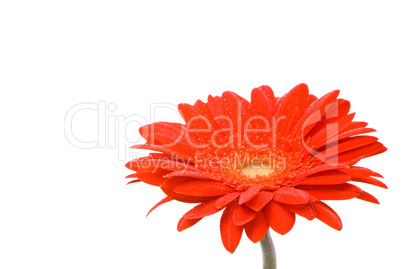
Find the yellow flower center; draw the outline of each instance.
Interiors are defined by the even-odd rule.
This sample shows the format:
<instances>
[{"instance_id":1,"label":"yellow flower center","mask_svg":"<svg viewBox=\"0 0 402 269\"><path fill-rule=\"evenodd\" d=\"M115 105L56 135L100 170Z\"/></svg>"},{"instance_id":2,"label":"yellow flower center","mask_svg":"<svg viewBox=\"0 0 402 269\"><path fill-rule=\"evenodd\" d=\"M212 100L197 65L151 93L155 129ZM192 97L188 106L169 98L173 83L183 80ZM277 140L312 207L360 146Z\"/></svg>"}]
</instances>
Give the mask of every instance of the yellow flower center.
<instances>
[{"instance_id":1,"label":"yellow flower center","mask_svg":"<svg viewBox=\"0 0 402 269\"><path fill-rule=\"evenodd\" d=\"M276 170L270 164L262 160L258 159L256 159L245 165L241 168L240 173L249 177L253 178L257 176L267 176L273 173Z\"/></svg>"}]
</instances>

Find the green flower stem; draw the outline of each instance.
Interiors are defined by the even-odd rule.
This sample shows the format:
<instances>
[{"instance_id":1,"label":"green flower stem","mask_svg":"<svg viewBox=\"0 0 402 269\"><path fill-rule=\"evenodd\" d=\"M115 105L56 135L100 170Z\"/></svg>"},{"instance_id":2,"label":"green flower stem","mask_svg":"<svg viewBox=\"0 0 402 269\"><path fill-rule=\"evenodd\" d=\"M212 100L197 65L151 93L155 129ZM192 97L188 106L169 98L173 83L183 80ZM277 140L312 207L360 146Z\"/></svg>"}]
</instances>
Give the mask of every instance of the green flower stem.
<instances>
[{"instance_id":1,"label":"green flower stem","mask_svg":"<svg viewBox=\"0 0 402 269\"><path fill-rule=\"evenodd\" d=\"M263 269L275 269L277 268L276 261L276 254L274 244L269 231L268 231L266 235L264 237L260 242L262 250L263 258Z\"/></svg>"}]
</instances>

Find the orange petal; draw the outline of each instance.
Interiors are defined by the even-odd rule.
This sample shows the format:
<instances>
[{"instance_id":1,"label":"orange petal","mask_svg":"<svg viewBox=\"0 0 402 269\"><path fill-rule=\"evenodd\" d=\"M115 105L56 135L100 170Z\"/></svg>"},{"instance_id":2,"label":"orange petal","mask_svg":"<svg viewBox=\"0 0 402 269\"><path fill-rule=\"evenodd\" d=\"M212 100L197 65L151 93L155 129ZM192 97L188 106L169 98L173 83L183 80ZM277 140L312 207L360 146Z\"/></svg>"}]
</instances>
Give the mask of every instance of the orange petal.
<instances>
[{"instance_id":1,"label":"orange petal","mask_svg":"<svg viewBox=\"0 0 402 269\"><path fill-rule=\"evenodd\" d=\"M309 94L308 102L307 107L310 107L318 98L314 95L313 94Z\"/></svg>"},{"instance_id":2,"label":"orange petal","mask_svg":"<svg viewBox=\"0 0 402 269\"><path fill-rule=\"evenodd\" d=\"M342 99L338 99L336 100L330 104L330 106L326 112L325 119L330 120L332 120L340 118L348 114L350 110L351 105L349 101Z\"/></svg>"},{"instance_id":3,"label":"orange petal","mask_svg":"<svg viewBox=\"0 0 402 269\"><path fill-rule=\"evenodd\" d=\"M173 191L176 186L182 182L187 180L187 178L167 178L160 186L161 190L168 196L176 200L188 203L199 203L203 202L209 198L205 197L191 196L179 194Z\"/></svg>"},{"instance_id":4,"label":"orange petal","mask_svg":"<svg viewBox=\"0 0 402 269\"><path fill-rule=\"evenodd\" d=\"M257 88L261 89L267 97L268 99L272 100L273 104L275 100L275 98L274 93L272 89L268 86L267 85L263 85Z\"/></svg>"},{"instance_id":5,"label":"orange petal","mask_svg":"<svg viewBox=\"0 0 402 269\"><path fill-rule=\"evenodd\" d=\"M215 122L214 117L214 116L210 110L209 105L199 100L197 100L194 105L194 107L200 115L205 116L208 120L208 121L211 125L213 129L213 130L217 130L221 127Z\"/></svg>"},{"instance_id":6,"label":"orange petal","mask_svg":"<svg viewBox=\"0 0 402 269\"><path fill-rule=\"evenodd\" d=\"M350 176L347 174L339 171L335 171L331 170L333 171L328 171L317 173L299 182L298 183L298 184L303 185L332 185L345 183L351 180Z\"/></svg>"},{"instance_id":7,"label":"orange petal","mask_svg":"<svg viewBox=\"0 0 402 269\"><path fill-rule=\"evenodd\" d=\"M222 107L222 102L221 97L217 96L215 97L211 97L213 96L209 95L207 105L209 110L214 118L224 115L224 111ZM229 127L228 124L229 123L225 120L215 120L212 122L216 123L219 128L225 128Z\"/></svg>"},{"instance_id":8,"label":"orange petal","mask_svg":"<svg viewBox=\"0 0 402 269\"><path fill-rule=\"evenodd\" d=\"M378 138L371 136L356 136L352 137L349 137L335 142L325 146L325 156L329 156L342 153L343 152L357 148L371 144L377 141L379 139Z\"/></svg>"},{"instance_id":9,"label":"orange petal","mask_svg":"<svg viewBox=\"0 0 402 269\"><path fill-rule=\"evenodd\" d=\"M222 95L223 110L225 115L229 116L233 125L233 130L235 135L236 134L241 135L241 130L242 132L244 124L246 121L244 114L246 109L243 105L242 101L237 97L237 95L232 92L228 91L225 91Z\"/></svg>"},{"instance_id":10,"label":"orange petal","mask_svg":"<svg viewBox=\"0 0 402 269\"><path fill-rule=\"evenodd\" d=\"M263 186L260 184L255 184L249 188L240 195L239 202L240 205L249 201L252 199L259 193Z\"/></svg>"},{"instance_id":11,"label":"orange petal","mask_svg":"<svg viewBox=\"0 0 402 269\"><path fill-rule=\"evenodd\" d=\"M192 143L197 144L201 144L205 145L209 144L210 139L213 132L213 127L211 120L205 115L198 112L196 108L188 104L183 103L178 105L178 109L181 115L186 122L186 134L190 138Z\"/></svg>"},{"instance_id":12,"label":"orange petal","mask_svg":"<svg viewBox=\"0 0 402 269\"><path fill-rule=\"evenodd\" d=\"M335 158L330 158L325 160L326 163L338 163L350 165L353 165L363 158L369 157L383 151L385 147L384 148L383 144L379 142L377 142L351 150L347 151L335 156Z\"/></svg>"},{"instance_id":13,"label":"orange petal","mask_svg":"<svg viewBox=\"0 0 402 269\"><path fill-rule=\"evenodd\" d=\"M325 171L336 170L340 168L347 168L350 166L344 165L332 165L326 164L324 163L307 170L297 175L296 176L294 180L295 181L297 181L311 175L313 175L317 173L323 172Z\"/></svg>"},{"instance_id":14,"label":"orange petal","mask_svg":"<svg viewBox=\"0 0 402 269\"><path fill-rule=\"evenodd\" d=\"M134 183L142 182L141 181L137 179L138 180L133 180L127 183L126 185ZM126 176L126 178L127 178L127 177Z\"/></svg>"},{"instance_id":15,"label":"orange petal","mask_svg":"<svg viewBox=\"0 0 402 269\"><path fill-rule=\"evenodd\" d=\"M335 90L325 95L319 99L313 102L306 111L301 117L298 121L294 127L296 134L298 134L302 133L303 135L307 135L312 128L321 120L321 116L322 116L320 109L331 103L336 100L336 99L339 94L339 90ZM318 114L318 118L314 116Z\"/></svg>"},{"instance_id":16,"label":"orange petal","mask_svg":"<svg viewBox=\"0 0 402 269\"><path fill-rule=\"evenodd\" d=\"M273 198L276 202L280 203L289 204L306 204L309 200L309 194L301 190L288 187L283 187L273 192Z\"/></svg>"},{"instance_id":17,"label":"orange petal","mask_svg":"<svg viewBox=\"0 0 402 269\"><path fill-rule=\"evenodd\" d=\"M257 212L251 209L244 205L240 205L236 203L236 206L234 207L233 216L233 223L238 226L242 226L249 222L256 217L257 213Z\"/></svg>"},{"instance_id":18,"label":"orange petal","mask_svg":"<svg viewBox=\"0 0 402 269\"><path fill-rule=\"evenodd\" d=\"M139 149L152 150L162 152L169 155L170 156L174 156L179 157L183 159L188 161L192 159L193 157L189 155L184 155L173 150L174 149L168 148L167 148L161 145L153 144L145 143L147 144L137 145L136 145L129 147L135 149Z\"/></svg>"},{"instance_id":19,"label":"orange petal","mask_svg":"<svg viewBox=\"0 0 402 269\"><path fill-rule=\"evenodd\" d=\"M317 215L317 218L329 226L337 230L341 230L342 228L342 224L341 220L337 214L334 210L324 203L320 201L318 201L314 203L309 204L313 207Z\"/></svg>"},{"instance_id":20,"label":"orange petal","mask_svg":"<svg viewBox=\"0 0 402 269\"><path fill-rule=\"evenodd\" d=\"M161 205L165 203L169 202L173 200L172 198L167 196L167 197L164 198L152 207L149 211L146 216L147 216L154 210Z\"/></svg>"},{"instance_id":21,"label":"orange petal","mask_svg":"<svg viewBox=\"0 0 402 269\"><path fill-rule=\"evenodd\" d=\"M353 178L351 179L352 181L365 183L377 186L387 189L388 187L382 181L369 177L365 177L367 178Z\"/></svg>"},{"instance_id":22,"label":"orange petal","mask_svg":"<svg viewBox=\"0 0 402 269\"><path fill-rule=\"evenodd\" d=\"M165 178L180 177L198 178L198 179L202 178L203 179L207 179L215 181L223 181L224 177L222 176L217 176L210 173L205 172L196 170L179 170L181 171L177 171L169 173L165 175Z\"/></svg>"},{"instance_id":23,"label":"orange petal","mask_svg":"<svg viewBox=\"0 0 402 269\"><path fill-rule=\"evenodd\" d=\"M265 191L261 191L263 192L260 192L252 199L246 203L247 206L255 211L260 211L268 202L272 200L273 196L272 192Z\"/></svg>"},{"instance_id":24,"label":"orange petal","mask_svg":"<svg viewBox=\"0 0 402 269\"><path fill-rule=\"evenodd\" d=\"M378 140L378 138L370 136L354 136L337 141L326 146L325 156L328 158L334 155L340 154L347 151L356 149L373 144L374 143Z\"/></svg>"},{"instance_id":25,"label":"orange petal","mask_svg":"<svg viewBox=\"0 0 402 269\"><path fill-rule=\"evenodd\" d=\"M383 177L382 175L367 168L355 166L349 168L342 170L342 171L349 174L352 178L358 178L375 176L376 177Z\"/></svg>"},{"instance_id":26,"label":"orange petal","mask_svg":"<svg viewBox=\"0 0 402 269\"><path fill-rule=\"evenodd\" d=\"M311 136L309 143L311 147L315 149L318 148L323 145L327 144L327 141L334 137L338 135L341 130L351 123L354 117L355 113L353 113L343 117L336 122L334 123L330 123L324 127L316 133Z\"/></svg>"},{"instance_id":27,"label":"orange petal","mask_svg":"<svg viewBox=\"0 0 402 269\"><path fill-rule=\"evenodd\" d=\"M354 136L368 133L373 132L377 131L376 130L372 128L359 128L348 130L350 126L357 122L353 122L349 124L349 126L342 130L339 134L339 135L332 138L325 142L330 143L335 142L335 141L344 139L350 137Z\"/></svg>"},{"instance_id":28,"label":"orange petal","mask_svg":"<svg viewBox=\"0 0 402 269\"><path fill-rule=\"evenodd\" d=\"M304 217L309 220L313 220L316 216L316 213L314 209L308 204L302 204L298 205L283 205L285 208L294 213L303 217Z\"/></svg>"},{"instance_id":29,"label":"orange petal","mask_svg":"<svg viewBox=\"0 0 402 269\"><path fill-rule=\"evenodd\" d=\"M311 185L301 185L296 187L305 191L314 197L319 200L344 200L354 198L358 196L362 191L361 189L354 185L346 183L343 184L335 185L317 186Z\"/></svg>"},{"instance_id":30,"label":"orange petal","mask_svg":"<svg viewBox=\"0 0 402 269\"><path fill-rule=\"evenodd\" d=\"M352 131L350 130L354 130L367 127L368 125L368 123L366 122L355 121L351 123L343 130L342 129L342 133Z\"/></svg>"},{"instance_id":31,"label":"orange petal","mask_svg":"<svg viewBox=\"0 0 402 269\"><path fill-rule=\"evenodd\" d=\"M255 116L260 116L267 120L270 124L270 126L268 127L272 127L272 120L274 113L275 105L273 99L269 98L264 92L261 88L254 88L251 94L251 104L250 106L252 115Z\"/></svg>"},{"instance_id":32,"label":"orange petal","mask_svg":"<svg viewBox=\"0 0 402 269\"><path fill-rule=\"evenodd\" d=\"M293 89L280 99L280 102L276 114L275 112L276 127L276 131L282 135L286 136L288 132L298 120L297 113L303 113L307 104L308 98L308 88L306 84L302 83L294 87Z\"/></svg>"},{"instance_id":33,"label":"orange petal","mask_svg":"<svg viewBox=\"0 0 402 269\"><path fill-rule=\"evenodd\" d=\"M191 179L184 180L175 186L173 190L176 193L189 196L208 197L217 196L221 196L234 191L229 187L220 182L213 181L200 179L196 179L190 178Z\"/></svg>"},{"instance_id":34,"label":"orange petal","mask_svg":"<svg viewBox=\"0 0 402 269\"><path fill-rule=\"evenodd\" d=\"M359 199L373 203L378 204L380 204L377 198L376 198L372 195L364 191L355 198Z\"/></svg>"},{"instance_id":35,"label":"orange petal","mask_svg":"<svg viewBox=\"0 0 402 269\"><path fill-rule=\"evenodd\" d=\"M352 181L361 182L378 186L383 188L387 188L387 187L384 183L379 180L372 178L373 176L378 177L382 177L382 175L371 170L366 168L360 167L352 167L347 169L343 169L342 171L350 175L352 179Z\"/></svg>"},{"instance_id":36,"label":"orange petal","mask_svg":"<svg viewBox=\"0 0 402 269\"><path fill-rule=\"evenodd\" d=\"M295 214L285 208L280 204L273 201L270 201L267 206L264 207L264 214L269 226L275 231L278 233L283 235L287 233L291 230L294 225L295 221Z\"/></svg>"},{"instance_id":37,"label":"orange petal","mask_svg":"<svg viewBox=\"0 0 402 269\"><path fill-rule=\"evenodd\" d=\"M246 224L244 227L247 236L252 242L256 243L260 241L265 235L268 231L269 227L264 215L263 211L260 211L254 219Z\"/></svg>"},{"instance_id":38,"label":"orange petal","mask_svg":"<svg viewBox=\"0 0 402 269\"><path fill-rule=\"evenodd\" d=\"M139 130L141 136L145 138L149 144L154 145L161 145L167 148L172 150L182 156L191 157L195 155L196 149L189 144L185 138L185 126L181 124L176 123L162 122L158 122L151 124L142 126Z\"/></svg>"},{"instance_id":39,"label":"orange petal","mask_svg":"<svg viewBox=\"0 0 402 269\"><path fill-rule=\"evenodd\" d=\"M229 193L225 195L220 197L216 200L215 205L217 209L220 209L226 206L230 203L232 202L239 197L240 193L236 192L232 192L234 193Z\"/></svg>"},{"instance_id":40,"label":"orange petal","mask_svg":"<svg viewBox=\"0 0 402 269\"><path fill-rule=\"evenodd\" d=\"M135 175L136 178L145 183L156 186L160 186L166 179L162 176L164 175L159 173L145 172L137 172ZM131 176L134 177L134 175Z\"/></svg>"},{"instance_id":41,"label":"orange petal","mask_svg":"<svg viewBox=\"0 0 402 269\"><path fill-rule=\"evenodd\" d=\"M198 205L182 216L188 219L197 219L214 214L220 211L220 210L216 208L215 203L216 199L212 199L210 200L202 203Z\"/></svg>"},{"instance_id":42,"label":"orange petal","mask_svg":"<svg viewBox=\"0 0 402 269\"><path fill-rule=\"evenodd\" d=\"M234 206L235 204L233 203L225 209L221 217L220 226L220 230L222 242L226 250L230 252L230 253L234 253L240 241L242 235L243 229L243 227L235 225L233 222L233 216Z\"/></svg>"},{"instance_id":43,"label":"orange petal","mask_svg":"<svg viewBox=\"0 0 402 269\"><path fill-rule=\"evenodd\" d=\"M179 221L177 226L177 230L180 232L194 225L199 222L202 218L196 219L189 219L182 217Z\"/></svg>"}]
</instances>

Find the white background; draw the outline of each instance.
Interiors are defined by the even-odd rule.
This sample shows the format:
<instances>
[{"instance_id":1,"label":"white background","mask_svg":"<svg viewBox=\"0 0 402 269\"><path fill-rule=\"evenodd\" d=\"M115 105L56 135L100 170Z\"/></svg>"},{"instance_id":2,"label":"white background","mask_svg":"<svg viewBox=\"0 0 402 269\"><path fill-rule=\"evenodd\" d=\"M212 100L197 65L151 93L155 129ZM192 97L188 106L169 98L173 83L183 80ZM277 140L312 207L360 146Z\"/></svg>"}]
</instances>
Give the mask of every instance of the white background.
<instances>
[{"instance_id":1,"label":"white background","mask_svg":"<svg viewBox=\"0 0 402 269\"><path fill-rule=\"evenodd\" d=\"M345 227L340 233L315 220L311 222L298 217L294 229L284 237L274 233L279 268L402 268L400 256L401 232L401 111L401 78L402 70L401 9L397 1L300 1L177 1L82 1L2 1L0 5L1 172L0 199L0 268L261 268L261 254L258 244L253 244L244 236L235 254L228 254L221 243L219 233L219 215L208 217L195 226L181 233L176 231L177 220L193 205L174 203L164 205L145 219L148 209L164 196L158 188L141 184L126 186L128 170L123 166L131 153L146 154L139 151L125 151L126 145L138 144L137 130L142 121L150 122L151 104L205 101L208 94L220 94L225 90L232 90L248 98L252 87L269 84L277 95L282 95L298 83L307 82L312 93L320 96L334 89L341 89L341 97L350 100L357 120L369 121L369 126L379 130L376 134L389 149L386 153L358 163L383 174L389 190L368 186L364 188L380 199L381 205L370 204L359 200L328 202L342 218ZM76 114L71 127L76 137L85 142L98 140L98 148L80 150L65 138L64 121L67 113L74 106L83 102L110 105L106 119L99 122L106 125L98 133L98 111L88 109ZM171 109L159 109L155 120L179 121L178 115Z\"/></svg>"}]
</instances>

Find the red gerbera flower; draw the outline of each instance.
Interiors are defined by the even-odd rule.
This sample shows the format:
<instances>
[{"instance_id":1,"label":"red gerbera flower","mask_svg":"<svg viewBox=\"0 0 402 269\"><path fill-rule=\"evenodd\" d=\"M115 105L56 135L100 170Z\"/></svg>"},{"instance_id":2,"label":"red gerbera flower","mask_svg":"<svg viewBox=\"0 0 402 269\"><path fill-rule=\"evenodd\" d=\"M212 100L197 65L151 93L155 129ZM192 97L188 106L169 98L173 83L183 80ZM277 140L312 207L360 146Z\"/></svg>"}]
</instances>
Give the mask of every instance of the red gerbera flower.
<instances>
[{"instance_id":1,"label":"red gerbera flower","mask_svg":"<svg viewBox=\"0 0 402 269\"><path fill-rule=\"evenodd\" d=\"M371 202L378 203L376 198L349 182L362 182L386 188L385 184L377 179L381 175L366 168L354 166L359 160L387 151L375 136L362 135L376 130L366 127L367 123L353 121L354 113L349 113L350 103L346 100L337 98L339 91L333 91L318 99L309 93L307 85L299 84L282 97L275 97L270 87L264 86L253 89L250 102L230 91L215 97L209 96L207 104L199 100L193 105L181 104L177 107L187 124L159 122L141 127L139 131L148 143L132 147L157 151L148 156L130 161L126 166L136 172L127 178L137 178L129 183L140 181L160 187L167 196L151 209L172 200L199 204L184 215L177 225L179 231L189 228L205 217L223 210L220 226L223 245L231 254L235 251L244 230L249 239L254 242L260 241L270 228L280 234L285 234L291 230L295 222L295 213L310 220L317 218L334 229L341 230L342 224L338 215L322 200L342 200L356 198Z\"/></svg>"}]
</instances>

